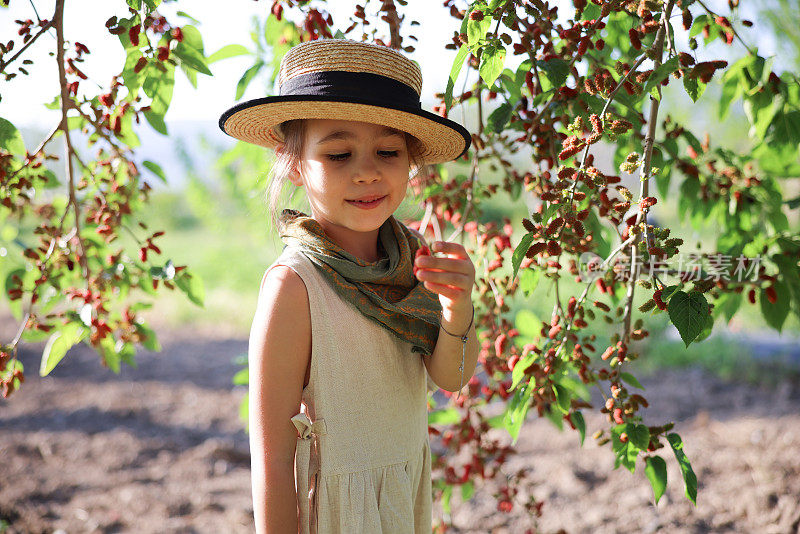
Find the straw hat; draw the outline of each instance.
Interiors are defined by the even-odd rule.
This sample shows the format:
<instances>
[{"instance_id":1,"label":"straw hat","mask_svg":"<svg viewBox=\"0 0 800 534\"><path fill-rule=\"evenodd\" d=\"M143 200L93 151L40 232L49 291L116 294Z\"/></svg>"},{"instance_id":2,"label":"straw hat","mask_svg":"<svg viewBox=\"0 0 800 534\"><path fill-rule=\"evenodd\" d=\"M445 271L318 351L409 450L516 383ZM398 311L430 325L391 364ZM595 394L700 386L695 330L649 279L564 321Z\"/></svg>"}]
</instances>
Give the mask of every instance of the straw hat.
<instances>
[{"instance_id":1,"label":"straw hat","mask_svg":"<svg viewBox=\"0 0 800 534\"><path fill-rule=\"evenodd\" d=\"M344 39L321 39L302 43L290 49L282 59L278 77L279 95L245 101L230 108L220 116L219 125L223 132L237 139L270 148L283 141L280 124L291 119L334 119L370 122L402 130L418 138L424 144L423 157L426 163L439 163L455 159L466 153L472 141L469 132L457 123L421 108L420 97L422 79L419 67L402 54L388 47Z\"/></svg>"}]
</instances>

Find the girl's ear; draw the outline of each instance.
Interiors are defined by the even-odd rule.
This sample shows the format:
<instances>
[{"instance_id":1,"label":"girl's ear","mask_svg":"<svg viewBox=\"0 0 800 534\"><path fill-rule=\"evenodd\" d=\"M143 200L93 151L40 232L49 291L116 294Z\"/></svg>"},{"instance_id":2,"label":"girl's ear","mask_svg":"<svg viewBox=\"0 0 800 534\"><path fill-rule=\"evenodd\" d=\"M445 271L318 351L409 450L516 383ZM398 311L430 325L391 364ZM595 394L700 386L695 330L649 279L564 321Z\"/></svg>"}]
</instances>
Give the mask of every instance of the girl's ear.
<instances>
[{"instance_id":1,"label":"girl's ear","mask_svg":"<svg viewBox=\"0 0 800 534\"><path fill-rule=\"evenodd\" d=\"M290 163L289 172L288 178L292 184L299 187L303 185L299 170L300 161L295 160Z\"/></svg>"},{"instance_id":2,"label":"girl's ear","mask_svg":"<svg viewBox=\"0 0 800 534\"><path fill-rule=\"evenodd\" d=\"M288 177L291 183L297 186L301 186L302 182L298 168L299 161L295 160L290 162L290 164ZM279 156L284 154L286 149L285 143L278 143L275 148L275 153Z\"/></svg>"}]
</instances>

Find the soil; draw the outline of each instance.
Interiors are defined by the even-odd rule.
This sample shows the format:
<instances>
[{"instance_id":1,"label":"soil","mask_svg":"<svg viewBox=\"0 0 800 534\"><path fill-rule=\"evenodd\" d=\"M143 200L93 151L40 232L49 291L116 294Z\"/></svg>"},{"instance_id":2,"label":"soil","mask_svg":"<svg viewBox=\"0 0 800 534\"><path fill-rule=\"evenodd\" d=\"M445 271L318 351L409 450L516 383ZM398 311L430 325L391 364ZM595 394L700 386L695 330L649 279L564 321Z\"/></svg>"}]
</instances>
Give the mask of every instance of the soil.
<instances>
[{"instance_id":1,"label":"soil","mask_svg":"<svg viewBox=\"0 0 800 534\"><path fill-rule=\"evenodd\" d=\"M161 352L138 351L138 369L124 367L118 376L100 364L96 353L82 345L73 349L47 378L36 374L43 344L26 344L19 353L28 372L22 390L0 404L0 533L101 533L124 532L236 533L253 531L248 439L237 411L247 389L231 385L232 376L241 368L232 360L247 351L247 339L226 339L212 333L188 330L160 332ZM566 533L800 533L800 387L790 380L768 388L723 381L699 369L659 372L658 376L641 379L651 406L643 414L648 425L674 421L699 481L697 507L685 499L681 474L672 452L661 451L668 465L668 490L656 507L640 461L633 475L622 467L615 470L609 446L599 447L589 436L604 425L600 415L587 416L587 440L581 448L577 431L558 432L549 421L532 417L523 427L516 445L520 454L509 459L507 471L530 465L530 483L517 497L521 503L530 495L544 502L543 515L535 521L518 506L508 514L497 511L493 494L501 485L501 480L480 482L471 501L462 504L457 490L452 500L452 532L510 534L533 532L553 533L563 528ZM0 339L11 339L15 321L9 315L0 319ZM442 519L441 505L434 505L434 523Z\"/></svg>"}]
</instances>

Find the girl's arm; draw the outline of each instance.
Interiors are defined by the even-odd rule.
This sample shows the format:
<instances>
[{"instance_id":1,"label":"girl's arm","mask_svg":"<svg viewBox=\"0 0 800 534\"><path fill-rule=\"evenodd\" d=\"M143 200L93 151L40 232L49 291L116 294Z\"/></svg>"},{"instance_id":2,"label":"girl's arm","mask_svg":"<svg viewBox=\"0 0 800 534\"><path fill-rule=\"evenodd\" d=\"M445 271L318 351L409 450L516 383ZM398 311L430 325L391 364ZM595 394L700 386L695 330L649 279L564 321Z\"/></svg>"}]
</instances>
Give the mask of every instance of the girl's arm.
<instances>
[{"instance_id":1,"label":"girl's arm","mask_svg":"<svg viewBox=\"0 0 800 534\"><path fill-rule=\"evenodd\" d=\"M432 244L431 251L444 254L440 256L421 256L414 261L418 268L417 277L427 289L438 294L442 309L442 320L437 343L431 356L423 355L423 359L430 378L442 389L453 392L459 391L462 373L458 369L461 364L463 351L463 385L466 385L473 375L477 363L479 348L473 320L472 291L475 279L475 268L464 247L460 244L441 241L437 241ZM467 332L467 342L465 346L459 337Z\"/></svg>"},{"instance_id":2,"label":"girl's arm","mask_svg":"<svg viewBox=\"0 0 800 534\"><path fill-rule=\"evenodd\" d=\"M249 429L252 487L256 534L291 533L298 532L298 505L294 474L294 460L298 434L290 418L299 412L305 372L310 358L311 346L311 323L307 292L302 280L291 268L278 266L265 273L250 334L248 351L249 369Z\"/></svg>"}]
</instances>

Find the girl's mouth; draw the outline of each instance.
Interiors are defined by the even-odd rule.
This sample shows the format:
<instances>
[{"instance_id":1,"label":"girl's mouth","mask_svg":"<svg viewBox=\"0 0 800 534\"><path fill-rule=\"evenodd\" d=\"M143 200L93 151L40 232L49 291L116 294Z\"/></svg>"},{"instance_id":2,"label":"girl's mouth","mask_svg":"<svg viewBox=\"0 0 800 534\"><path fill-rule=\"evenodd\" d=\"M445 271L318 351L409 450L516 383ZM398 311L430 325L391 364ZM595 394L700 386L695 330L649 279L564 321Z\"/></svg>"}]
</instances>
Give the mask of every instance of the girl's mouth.
<instances>
[{"instance_id":1,"label":"girl's mouth","mask_svg":"<svg viewBox=\"0 0 800 534\"><path fill-rule=\"evenodd\" d=\"M353 205L362 209L370 209L375 207L379 205L387 197L385 196L376 199L371 201L365 202L353 200L347 200L347 202Z\"/></svg>"}]
</instances>

